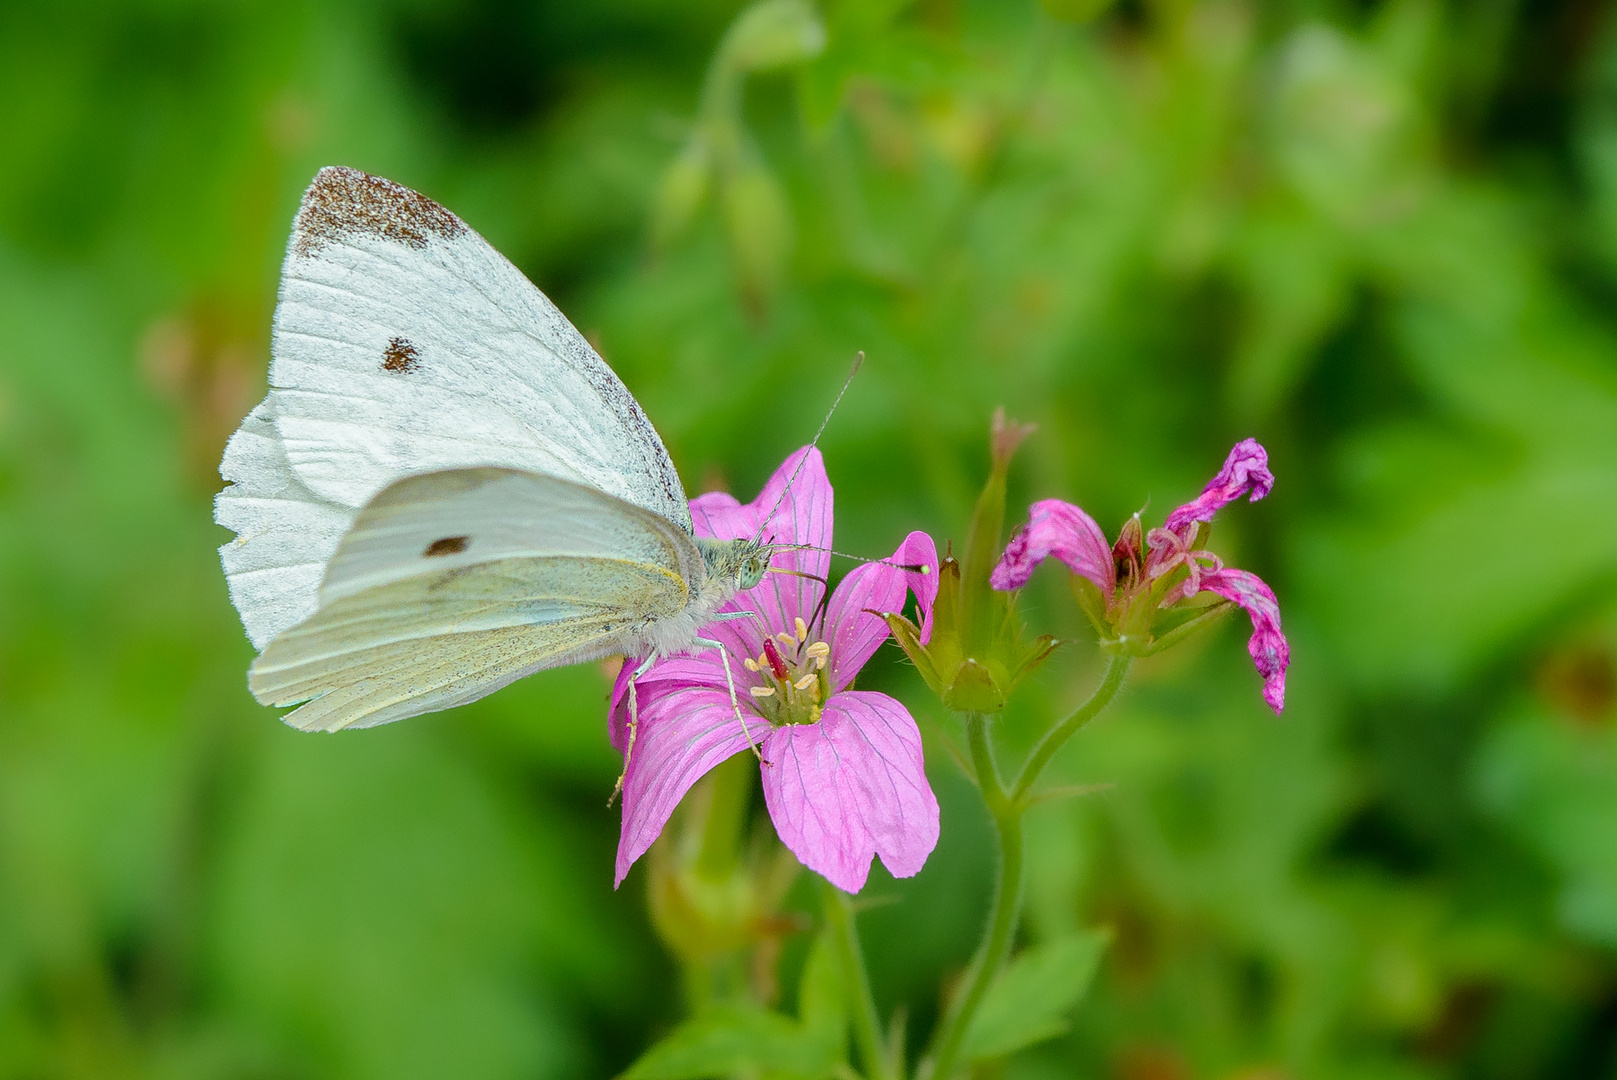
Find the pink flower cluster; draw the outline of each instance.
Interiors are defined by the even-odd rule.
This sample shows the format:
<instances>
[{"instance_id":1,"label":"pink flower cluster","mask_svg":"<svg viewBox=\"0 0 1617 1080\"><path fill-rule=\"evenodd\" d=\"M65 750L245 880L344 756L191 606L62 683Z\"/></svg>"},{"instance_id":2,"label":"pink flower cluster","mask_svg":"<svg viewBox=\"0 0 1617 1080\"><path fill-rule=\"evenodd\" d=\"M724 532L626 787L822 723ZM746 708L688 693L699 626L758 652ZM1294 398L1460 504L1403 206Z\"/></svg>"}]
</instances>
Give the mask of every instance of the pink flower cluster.
<instances>
[{"instance_id":1,"label":"pink flower cluster","mask_svg":"<svg viewBox=\"0 0 1617 1080\"><path fill-rule=\"evenodd\" d=\"M1129 523L1116 545L1110 545L1092 517L1076 505L1052 498L1032 505L1029 520L1012 539L990 577L993 588L1010 591L1024 586L1039 563L1054 557L1097 586L1106 604L1108 617L1120 623L1124 612L1157 589L1168 576L1182 569L1185 573L1156 602L1160 608L1171 608L1207 590L1244 608L1254 625L1248 651L1264 680L1263 698L1277 714L1283 707L1290 646L1282 633L1278 603L1270 587L1249 571L1225 567L1217 555L1197 546L1204 523L1210 523L1220 509L1245 495L1253 503L1268 495L1274 483L1264 448L1254 439L1245 439L1233 448L1220 471L1196 498L1172 511L1162 525L1144 534L1145 551L1141 552L1138 516Z\"/></svg>"}]
</instances>

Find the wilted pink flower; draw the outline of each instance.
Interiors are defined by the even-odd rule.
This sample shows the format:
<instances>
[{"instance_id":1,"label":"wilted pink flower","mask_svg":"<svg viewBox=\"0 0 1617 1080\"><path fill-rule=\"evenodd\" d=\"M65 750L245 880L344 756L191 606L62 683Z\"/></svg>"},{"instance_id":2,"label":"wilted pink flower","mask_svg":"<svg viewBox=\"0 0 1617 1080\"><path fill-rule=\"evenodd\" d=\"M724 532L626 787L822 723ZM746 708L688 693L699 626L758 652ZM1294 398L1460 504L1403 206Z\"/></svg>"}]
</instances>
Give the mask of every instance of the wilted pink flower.
<instances>
[{"instance_id":1,"label":"wilted pink flower","mask_svg":"<svg viewBox=\"0 0 1617 1080\"><path fill-rule=\"evenodd\" d=\"M871 563L854 569L828 599L820 580L775 573L728 603L723 611L752 611L760 617L711 624L703 631L727 650L747 731L735 717L720 657L714 651L659 660L637 683L639 728L624 780L622 829L616 863L617 884L659 835L677 804L695 782L729 756L759 748L766 804L781 840L803 863L849 893L862 888L874 855L898 878L918 873L939 838L939 808L925 776L919 730L903 704L884 694L847 688L889 634L887 622L868 611L899 611L912 588L926 622L937 593L937 554L931 537L916 531L903 541L891 562L926 567L926 573ZM771 566L826 578L829 569L833 494L818 451L808 447L787 458L753 503L743 505L725 493L708 493L690 501L696 535L724 539L758 536L760 519L775 508L765 535L771 542L812 546L775 553ZM612 699L611 734L620 753L627 748L629 662L619 677ZM804 454L808 459L780 498Z\"/></svg>"},{"instance_id":2,"label":"wilted pink flower","mask_svg":"<svg viewBox=\"0 0 1617 1080\"><path fill-rule=\"evenodd\" d=\"M1277 713L1283 709L1289 646L1282 632L1277 600L1267 585L1251 572L1226 568L1213 552L1196 547L1203 523L1209 523L1219 509L1245 495L1254 502L1268 495L1274 482L1263 446L1251 438L1234 446L1220 471L1197 498L1173 510L1162 526L1144 534L1145 551L1141 552L1138 516L1126 526L1116 546L1109 546L1098 524L1079 507L1059 500L1045 500L1032 505L1029 522L1012 538L990 579L994 589L1008 590L1022 587L1042 560L1053 556L1097 586L1106 606L1106 617L1117 627L1132 608L1181 567L1185 577L1169 586L1156 602L1160 608L1172 607L1206 590L1235 603L1248 613L1254 626L1248 650L1265 681L1263 697Z\"/></svg>"}]
</instances>

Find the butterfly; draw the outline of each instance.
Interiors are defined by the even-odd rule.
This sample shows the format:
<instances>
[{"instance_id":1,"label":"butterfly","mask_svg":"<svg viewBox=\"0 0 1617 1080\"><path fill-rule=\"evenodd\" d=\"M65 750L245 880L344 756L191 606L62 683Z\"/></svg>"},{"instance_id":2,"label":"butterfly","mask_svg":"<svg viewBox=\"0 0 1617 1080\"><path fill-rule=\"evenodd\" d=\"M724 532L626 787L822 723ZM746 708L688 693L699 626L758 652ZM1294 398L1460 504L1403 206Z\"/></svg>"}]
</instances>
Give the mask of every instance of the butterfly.
<instances>
[{"instance_id":1,"label":"butterfly","mask_svg":"<svg viewBox=\"0 0 1617 1080\"><path fill-rule=\"evenodd\" d=\"M369 727L469 702L538 670L621 654L653 658L718 645L699 634L714 619L752 617L746 612L716 613L729 598L760 583L775 547L758 538L720 541L696 537L682 484L660 437L622 382L553 304L495 249L451 212L413 190L351 168L327 167L316 175L297 211L284 264L273 330L269 392L226 445L214 519L238 535L219 549L232 600L259 655L250 668L249 689L266 706L297 705L283 720L308 732Z\"/></svg>"}]
</instances>

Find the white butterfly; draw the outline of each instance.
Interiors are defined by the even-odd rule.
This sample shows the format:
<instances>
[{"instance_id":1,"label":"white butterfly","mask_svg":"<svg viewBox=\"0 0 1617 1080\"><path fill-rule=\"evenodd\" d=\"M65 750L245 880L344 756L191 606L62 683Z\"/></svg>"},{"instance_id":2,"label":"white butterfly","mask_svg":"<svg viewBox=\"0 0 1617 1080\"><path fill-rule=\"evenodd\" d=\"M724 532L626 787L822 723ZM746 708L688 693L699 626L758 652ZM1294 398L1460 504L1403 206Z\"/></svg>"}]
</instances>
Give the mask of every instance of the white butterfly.
<instances>
[{"instance_id":1,"label":"white butterfly","mask_svg":"<svg viewBox=\"0 0 1617 1080\"><path fill-rule=\"evenodd\" d=\"M239 535L220 549L232 599L259 656L250 669L249 688L264 705L304 704L283 719L299 729L328 731L381 724L475 700L533 671L616 654L653 657L716 645L698 633L727 599L762 580L772 548L756 540L716 541L694 537L685 493L661 440L632 396L572 325L516 268L449 211L414 191L351 168L321 169L301 201L285 261L275 318L269 395L247 417L225 450L214 519Z\"/></svg>"}]
</instances>

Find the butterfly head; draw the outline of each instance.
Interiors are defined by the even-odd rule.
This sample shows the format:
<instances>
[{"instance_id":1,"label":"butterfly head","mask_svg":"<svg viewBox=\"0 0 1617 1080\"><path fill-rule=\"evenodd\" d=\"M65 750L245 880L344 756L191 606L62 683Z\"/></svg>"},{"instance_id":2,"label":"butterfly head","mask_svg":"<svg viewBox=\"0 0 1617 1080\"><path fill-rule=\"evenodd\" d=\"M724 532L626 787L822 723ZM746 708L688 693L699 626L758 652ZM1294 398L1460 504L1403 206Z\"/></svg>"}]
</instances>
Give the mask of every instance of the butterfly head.
<instances>
[{"instance_id":1,"label":"butterfly head","mask_svg":"<svg viewBox=\"0 0 1617 1080\"><path fill-rule=\"evenodd\" d=\"M736 578L738 591L745 591L756 587L762 580L768 568L768 554L761 550L754 549L743 558L738 569Z\"/></svg>"},{"instance_id":2,"label":"butterfly head","mask_svg":"<svg viewBox=\"0 0 1617 1080\"><path fill-rule=\"evenodd\" d=\"M731 585L734 591L745 591L756 587L766 575L775 546L761 543L755 539L713 540L698 538L697 543L702 552L710 578Z\"/></svg>"}]
</instances>

